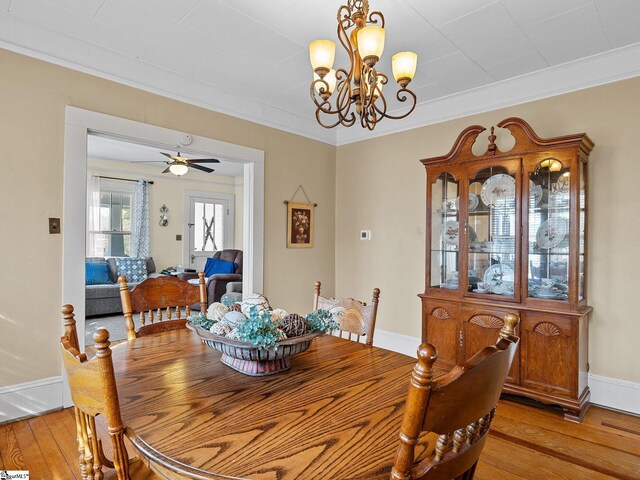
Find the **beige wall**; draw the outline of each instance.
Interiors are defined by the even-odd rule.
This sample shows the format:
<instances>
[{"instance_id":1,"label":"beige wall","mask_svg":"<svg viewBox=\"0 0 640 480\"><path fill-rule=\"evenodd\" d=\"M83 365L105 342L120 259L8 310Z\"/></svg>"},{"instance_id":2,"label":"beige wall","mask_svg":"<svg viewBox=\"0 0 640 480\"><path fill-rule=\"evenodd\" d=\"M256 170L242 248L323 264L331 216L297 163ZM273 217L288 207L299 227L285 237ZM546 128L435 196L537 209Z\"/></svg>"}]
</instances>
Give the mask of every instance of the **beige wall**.
<instances>
[{"instance_id":1,"label":"beige wall","mask_svg":"<svg viewBox=\"0 0 640 480\"><path fill-rule=\"evenodd\" d=\"M640 220L634 211L640 203L640 190L636 185L640 172L635 138L640 130L640 78L339 147L335 147L165 98L9 52L0 49L0 130L3 134L3 167L0 173L0 252L4 273L0 282L0 387L61 374L57 340L60 330L62 236L47 233L47 218L62 216L64 112L66 104L264 150L265 156L265 290L272 304L305 314L310 308L312 283L322 279L324 293L336 294L368 298L375 286L382 288L379 328L413 336L420 336L420 303L416 296L424 287L424 256L425 174L419 159L448 152L459 131L471 124L491 125L511 115L521 116L543 137L587 131L596 144L591 161L590 262L589 301L595 310L591 320L590 343L591 372L602 375L639 382L637 343L639 329L633 308L640 262L635 246L640 235ZM284 203L301 183L312 200L317 202L314 249L285 249L286 213ZM372 241L365 242L358 239L360 229L372 229Z\"/></svg>"},{"instance_id":2,"label":"beige wall","mask_svg":"<svg viewBox=\"0 0 640 480\"><path fill-rule=\"evenodd\" d=\"M58 350L58 340L61 330L60 306L64 301L61 295L62 261L62 235L48 235L47 217L62 217L63 183L63 150L65 106L69 105L263 150L265 154L265 272L264 291L274 305L305 314L311 307L313 282L320 277L331 294L334 288L335 147L270 128L182 103L6 51L0 49L0 128L3 140L2 168L0 172L0 252L4 274L0 282L0 387L60 375L61 365ZM285 241L286 211L283 201L291 196L300 183L317 204L315 245L313 249L287 250Z\"/></svg>"},{"instance_id":3,"label":"beige wall","mask_svg":"<svg viewBox=\"0 0 640 480\"><path fill-rule=\"evenodd\" d=\"M337 156L336 267L336 293L366 297L374 286L381 287L378 328L418 337L420 333L420 303L416 295L424 290L425 250L425 173L419 159L448 153L459 132L471 124L490 126L509 116L523 117L542 138L586 131L595 144L590 163L589 261L589 302L594 308L590 326L590 364L592 373L640 383L638 343L640 328L635 302L639 284L640 254L636 246L640 237L640 218L636 212L640 203L640 165L637 140L640 127L640 78L629 80L487 113L339 147ZM358 240L358 231L365 228L372 229L372 241L365 242Z\"/></svg>"},{"instance_id":4,"label":"beige wall","mask_svg":"<svg viewBox=\"0 0 640 480\"><path fill-rule=\"evenodd\" d=\"M154 184L149 187L151 250L158 271L168 267L183 264L183 241L176 241L176 235L184 235L184 196L186 190L231 195L235 197L234 244L231 248L242 248L242 239L243 203L238 204L236 195L242 195L242 176L237 179L240 184L236 186L236 178L190 171L189 176L179 177L170 174L158 175L165 167L164 165L144 166L117 161L94 158L88 158L88 168L90 172L107 176L114 176L119 178L152 180ZM166 228L159 225L160 209L164 203L169 210L169 223Z\"/></svg>"}]
</instances>

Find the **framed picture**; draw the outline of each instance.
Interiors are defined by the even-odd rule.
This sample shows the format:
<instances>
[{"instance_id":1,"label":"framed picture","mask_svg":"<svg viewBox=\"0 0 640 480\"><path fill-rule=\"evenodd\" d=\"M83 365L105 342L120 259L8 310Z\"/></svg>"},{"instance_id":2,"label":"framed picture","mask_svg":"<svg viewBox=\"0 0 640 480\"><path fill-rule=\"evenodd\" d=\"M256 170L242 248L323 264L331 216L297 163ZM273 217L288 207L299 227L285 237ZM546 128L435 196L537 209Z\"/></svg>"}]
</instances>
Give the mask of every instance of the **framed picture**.
<instances>
[{"instance_id":1,"label":"framed picture","mask_svg":"<svg viewBox=\"0 0 640 480\"><path fill-rule=\"evenodd\" d=\"M314 204L306 203L299 203L287 202L287 248L313 248L314 211Z\"/></svg>"}]
</instances>

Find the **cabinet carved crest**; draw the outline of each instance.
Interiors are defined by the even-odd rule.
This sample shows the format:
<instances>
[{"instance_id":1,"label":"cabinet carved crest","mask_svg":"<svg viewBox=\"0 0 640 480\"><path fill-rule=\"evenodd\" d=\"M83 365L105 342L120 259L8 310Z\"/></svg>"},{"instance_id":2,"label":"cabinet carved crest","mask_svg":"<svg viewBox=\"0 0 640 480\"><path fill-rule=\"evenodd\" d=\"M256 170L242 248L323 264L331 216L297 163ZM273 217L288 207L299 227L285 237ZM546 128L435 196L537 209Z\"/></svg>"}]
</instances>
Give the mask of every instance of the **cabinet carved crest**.
<instances>
[{"instance_id":1,"label":"cabinet carved crest","mask_svg":"<svg viewBox=\"0 0 640 480\"><path fill-rule=\"evenodd\" d=\"M451 318L450 317L450 315L448 311L441 307L437 307L432 311L431 315L436 318L442 320Z\"/></svg>"},{"instance_id":2,"label":"cabinet carved crest","mask_svg":"<svg viewBox=\"0 0 640 480\"><path fill-rule=\"evenodd\" d=\"M496 328L496 329L504 327L504 321L501 319L495 316L487 314L481 315L476 315L470 318L469 322L480 326L486 328Z\"/></svg>"},{"instance_id":3,"label":"cabinet carved crest","mask_svg":"<svg viewBox=\"0 0 640 480\"><path fill-rule=\"evenodd\" d=\"M541 322L535 326L534 331L539 334L546 336L560 336L561 332L558 326L550 322Z\"/></svg>"}]
</instances>

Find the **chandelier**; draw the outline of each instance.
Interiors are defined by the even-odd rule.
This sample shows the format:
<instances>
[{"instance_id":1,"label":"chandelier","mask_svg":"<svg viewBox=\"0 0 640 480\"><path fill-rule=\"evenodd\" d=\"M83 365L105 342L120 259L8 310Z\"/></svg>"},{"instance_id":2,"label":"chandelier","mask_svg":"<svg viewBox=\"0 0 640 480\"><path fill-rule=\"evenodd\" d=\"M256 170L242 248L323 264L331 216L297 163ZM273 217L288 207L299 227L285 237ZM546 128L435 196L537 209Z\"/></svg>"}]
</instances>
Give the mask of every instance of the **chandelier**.
<instances>
[{"instance_id":1,"label":"chandelier","mask_svg":"<svg viewBox=\"0 0 640 480\"><path fill-rule=\"evenodd\" d=\"M405 118L414 110L416 103L416 94L407 88L415 73L417 62L417 55L412 52L400 52L392 56L392 69L394 77L400 88L396 93L396 98L400 103L409 100L408 109L404 114L395 116L387 113L387 100L382 91L389 79L385 74L377 71L375 67L383 52L385 38L384 17L380 11L369 12L368 0L348 0L346 5L342 5L337 12L337 32L339 41L346 51L350 62L349 68L333 69L336 44L329 40L316 40L309 44L310 62L315 73L309 92L316 107L316 118L319 124L326 128L332 128L340 124L349 127L355 124L358 116L362 127L372 130L382 118L399 119Z\"/></svg>"}]
</instances>

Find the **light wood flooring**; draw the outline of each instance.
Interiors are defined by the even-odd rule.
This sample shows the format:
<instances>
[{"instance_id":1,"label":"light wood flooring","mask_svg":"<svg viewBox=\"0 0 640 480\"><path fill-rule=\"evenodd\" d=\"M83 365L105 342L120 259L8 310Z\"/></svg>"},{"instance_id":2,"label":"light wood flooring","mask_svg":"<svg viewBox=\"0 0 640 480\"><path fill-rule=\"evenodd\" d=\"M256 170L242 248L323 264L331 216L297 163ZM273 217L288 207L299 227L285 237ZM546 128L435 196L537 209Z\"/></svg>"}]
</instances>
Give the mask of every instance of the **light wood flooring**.
<instances>
[{"instance_id":1,"label":"light wood flooring","mask_svg":"<svg viewBox=\"0 0 640 480\"><path fill-rule=\"evenodd\" d=\"M640 418L595 407L589 410L581 425L565 421L560 413L551 410L532 407L503 399L499 404L491 432L476 474L476 480L546 479L596 480L615 479L640 479ZM65 409L57 412L0 426L0 470L29 470L31 480L60 479L80 479L74 417L72 409ZM107 438L106 430L100 436Z\"/></svg>"}]
</instances>

